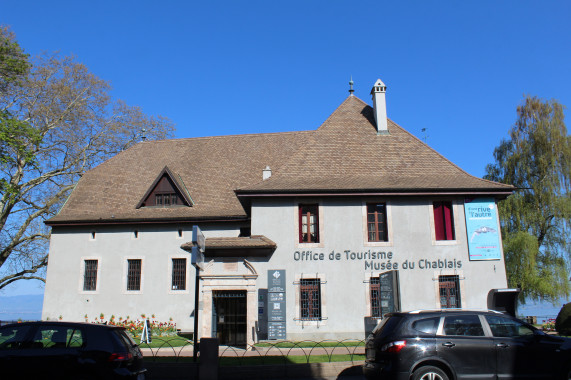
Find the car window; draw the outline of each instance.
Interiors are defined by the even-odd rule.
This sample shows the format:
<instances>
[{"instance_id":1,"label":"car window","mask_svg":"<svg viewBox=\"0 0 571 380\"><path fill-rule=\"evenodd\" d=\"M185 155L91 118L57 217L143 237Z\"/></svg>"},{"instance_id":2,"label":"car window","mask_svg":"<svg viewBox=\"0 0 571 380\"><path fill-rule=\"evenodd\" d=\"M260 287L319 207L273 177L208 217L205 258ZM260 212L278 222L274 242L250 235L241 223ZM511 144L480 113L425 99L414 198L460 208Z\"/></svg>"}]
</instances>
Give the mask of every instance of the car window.
<instances>
[{"instance_id":1,"label":"car window","mask_svg":"<svg viewBox=\"0 0 571 380\"><path fill-rule=\"evenodd\" d=\"M498 337L525 337L534 335L534 331L529 327L523 324L522 322L515 320L498 316L486 316L486 319L489 325L492 332L493 336Z\"/></svg>"},{"instance_id":2,"label":"car window","mask_svg":"<svg viewBox=\"0 0 571 380\"><path fill-rule=\"evenodd\" d=\"M32 327L28 325L22 326L7 326L0 328L0 350L5 350L18 349L24 347L24 340L28 334Z\"/></svg>"},{"instance_id":3,"label":"car window","mask_svg":"<svg viewBox=\"0 0 571 380\"><path fill-rule=\"evenodd\" d=\"M32 343L32 348L44 348L48 349L57 348L78 347L82 347L84 343L83 335L80 329L75 329L71 327L49 325L47 326L40 326L34 336Z\"/></svg>"},{"instance_id":4,"label":"car window","mask_svg":"<svg viewBox=\"0 0 571 380\"><path fill-rule=\"evenodd\" d=\"M383 318L383 319L375 328L372 333L375 335L388 333L389 332L395 329L396 327L402 319L402 317L398 316L391 316Z\"/></svg>"},{"instance_id":5,"label":"car window","mask_svg":"<svg viewBox=\"0 0 571 380\"><path fill-rule=\"evenodd\" d=\"M435 317L433 318L421 319L416 321L412 323L412 328L418 331L429 334L435 334L438 327L439 322L440 318L439 317Z\"/></svg>"},{"instance_id":6,"label":"car window","mask_svg":"<svg viewBox=\"0 0 571 380\"><path fill-rule=\"evenodd\" d=\"M116 333L119 337L121 341L126 348L130 348L136 345L136 344L133 340L125 331L117 329L118 330L115 330Z\"/></svg>"},{"instance_id":7,"label":"car window","mask_svg":"<svg viewBox=\"0 0 571 380\"><path fill-rule=\"evenodd\" d=\"M444 334L452 336L484 336L484 332L479 318L477 315L459 315L457 316L446 316L444 322Z\"/></svg>"}]
</instances>

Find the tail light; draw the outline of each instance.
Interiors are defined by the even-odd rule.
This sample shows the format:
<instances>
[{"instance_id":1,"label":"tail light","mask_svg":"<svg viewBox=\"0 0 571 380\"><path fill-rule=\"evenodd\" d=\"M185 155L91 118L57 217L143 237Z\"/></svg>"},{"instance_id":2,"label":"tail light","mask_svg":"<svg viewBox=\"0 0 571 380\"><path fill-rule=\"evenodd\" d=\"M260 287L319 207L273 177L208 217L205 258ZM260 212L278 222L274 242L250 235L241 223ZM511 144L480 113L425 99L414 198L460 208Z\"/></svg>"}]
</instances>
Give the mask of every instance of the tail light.
<instances>
[{"instance_id":1,"label":"tail light","mask_svg":"<svg viewBox=\"0 0 571 380\"><path fill-rule=\"evenodd\" d=\"M394 341L386 344L382 346L380 350L383 351L391 353L397 353L403 349L406 345L406 341L404 340L400 340L402 341Z\"/></svg>"},{"instance_id":2,"label":"tail light","mask_svg":"<svg viewBox=\"0 0 571 380\"><path fill-rule=\"evenodd\" d=\"M134 356L130 353L113 353L109 356L108 361L120 361L131 360L133 357Z\"/></svg>"}]
</instances>

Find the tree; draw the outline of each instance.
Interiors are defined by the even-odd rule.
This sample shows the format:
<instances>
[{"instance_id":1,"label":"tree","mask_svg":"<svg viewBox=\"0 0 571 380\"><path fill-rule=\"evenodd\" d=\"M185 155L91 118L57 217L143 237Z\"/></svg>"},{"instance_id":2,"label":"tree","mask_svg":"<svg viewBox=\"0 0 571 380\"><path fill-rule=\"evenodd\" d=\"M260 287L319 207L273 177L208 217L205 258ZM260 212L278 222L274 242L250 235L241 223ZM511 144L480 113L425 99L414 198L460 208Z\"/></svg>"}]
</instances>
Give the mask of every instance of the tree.
<instances>
[{"instance_id":1,"label":"tree","mask_svg":"<svg viewBox=\"0 0 571 380\"><path fill-rule=\"evenodd\" d=\"M148 139L160 139L172 136L174 128L170 121L161 117L148 117L138 107L132 107L111 98L109 84L88 71L86 67L73 58L54 55L35 58L30 63L6 28L0 28L0 71L1 75L0 112L2 116L0 120L0 289L15 281L27 279L36 279L44 281L44 271L47 264L50 229L43 223L58 211L81 175L86 171L137 142L144 128Z\"/></svg>"},{"instance_id":2,"label":"tree","mask_svg":"<svg viewBox=\"0 0 571 380\"><path fill-rule=\"evenodd\" d=\"M517 119L515 125L509 130L509 139L501 141L500 145L494 150L495 163L487 166L487 179L514 185L517 189L515 193L499 204L500 221L501 225L509 286L513 287L520 286L523 298L555 302L560 296L568 296L570 291L569 280L571 216L571 197L570 193L571 169L571 139L567 132L564 120L563 106L555 100L545 101L536 97L527 96L522 104L517 109Z\"/></svg>"}]
</instances>

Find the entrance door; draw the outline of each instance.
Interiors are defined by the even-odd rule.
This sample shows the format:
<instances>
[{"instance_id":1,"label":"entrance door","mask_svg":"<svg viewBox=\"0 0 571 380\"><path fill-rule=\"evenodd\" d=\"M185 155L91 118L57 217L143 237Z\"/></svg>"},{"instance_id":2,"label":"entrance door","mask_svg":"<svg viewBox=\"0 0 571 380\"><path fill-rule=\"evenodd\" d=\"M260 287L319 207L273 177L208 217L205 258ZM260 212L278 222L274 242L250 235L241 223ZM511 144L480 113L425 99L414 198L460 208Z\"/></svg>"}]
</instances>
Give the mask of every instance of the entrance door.
<instances>
[{"instance_id":1,"label":"entrance door","mask_svg":"<svg viewBox=\"0 0 571 380\"><path fill-rule=\"evenodd\" d=\"M246 295L246 291L231 290L229 291L213 291L213 319L212 323L213 329L213 337L218 337L220 345L239 346L246 346L246 324L247 318Z\"/></svg>"}]
</instances>

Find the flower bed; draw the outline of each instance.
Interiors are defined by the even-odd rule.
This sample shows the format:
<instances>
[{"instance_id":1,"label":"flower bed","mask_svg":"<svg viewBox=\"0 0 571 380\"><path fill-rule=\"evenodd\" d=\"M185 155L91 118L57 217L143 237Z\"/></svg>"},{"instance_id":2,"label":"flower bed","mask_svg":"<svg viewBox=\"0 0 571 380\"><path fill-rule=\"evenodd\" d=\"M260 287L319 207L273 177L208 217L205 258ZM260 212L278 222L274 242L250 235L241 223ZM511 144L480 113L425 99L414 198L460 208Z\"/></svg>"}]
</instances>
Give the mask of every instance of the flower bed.
<instances>
[{"instance_id":1,"label":"flower bed","mask_svg":"<svg viewBox=\"0 0 571 380\"><path fill-rule=\"evenodd\" d=\"M541 327L543 331L555 331L555 318L549 318L543 323Z\"/></svg>"},{"instance_id":2,"label":"flower bed","mask_svg":"<svg viewBox=\"0 0 571 380\"><path fill-rule=\"evenodd\" d=\"M139 319L131 319L129 315L125 318L121 317L117 318L113 315L107 320L102 312L99 317L95 317L92 323L106 324L124 327L133 338L140 338L146 320L149 319L152 336L176 336L177 334L176 324L170 317L168 322L163 322L157 321L154 314L148 319L145 314L141 314ZM87 313L84 317L86 322L90 322Z\"/></svg>"}]
</instances>

